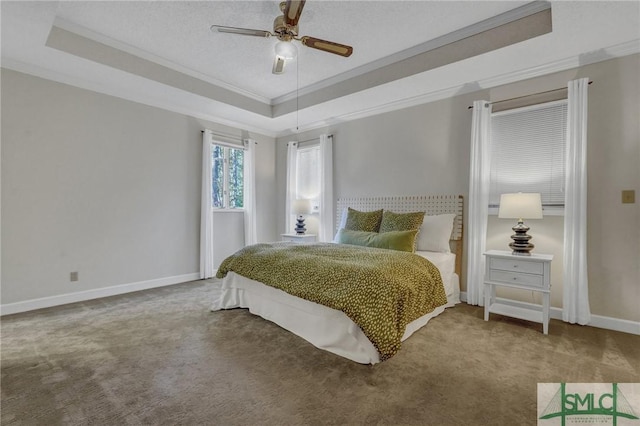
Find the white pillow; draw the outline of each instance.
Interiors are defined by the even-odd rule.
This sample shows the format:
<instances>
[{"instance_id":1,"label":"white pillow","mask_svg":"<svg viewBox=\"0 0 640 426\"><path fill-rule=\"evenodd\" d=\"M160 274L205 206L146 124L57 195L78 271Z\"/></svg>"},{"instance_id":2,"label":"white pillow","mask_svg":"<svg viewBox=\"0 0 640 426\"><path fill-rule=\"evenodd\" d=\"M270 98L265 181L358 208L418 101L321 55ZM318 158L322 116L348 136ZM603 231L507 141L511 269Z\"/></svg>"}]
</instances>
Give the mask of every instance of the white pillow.
<instances>
[{"instance_id":1,"label":"white pillow","mask_svg":"<svg viewBox=\"0 0 640 426\"><path fill-rule=\"evenodd\" d=\"M456 214L443 214L439 215L425 216L417 238L417 250L421 251L450 252L450 247L449 242L453 228L453 224Z\"/></svg>"},{"instance_id":2,"label":"white pillow","mask_svg":"<svg viewBox=\"0 0 640 426\"><path fill-rule=\"evenodd\" d=\"M335 243L339 243L339 234L341 229L345 228L348 214L348 209L344 208L342 212L341 217L340 223L338 227L338 230L335 235L333 241Z\"/></svg>"}]
</instances>

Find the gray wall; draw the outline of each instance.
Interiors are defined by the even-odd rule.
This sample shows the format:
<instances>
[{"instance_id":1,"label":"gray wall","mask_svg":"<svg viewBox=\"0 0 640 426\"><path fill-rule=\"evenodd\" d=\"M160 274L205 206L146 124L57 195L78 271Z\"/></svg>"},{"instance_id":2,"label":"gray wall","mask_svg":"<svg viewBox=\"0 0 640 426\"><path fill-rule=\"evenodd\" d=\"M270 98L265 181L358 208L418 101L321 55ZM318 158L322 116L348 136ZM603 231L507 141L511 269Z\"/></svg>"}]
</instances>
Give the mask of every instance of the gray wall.
<instances>
[{"instance_id":1,"label":"gray wall","mask_svg":"<svg viewBox=\"0 0 640 426\"><path fill-rule=\"evenodd\" d=\"M3 69L2 74L2 189L2 246L1 295L3 304L196 273L199 269L200 184L201 176L201 130L206 127L226 133L250 137L258 140L257 189L258 235L259 240L275 240L275 148L273 138L244 132L182 115ZM214 229L217 246L236 246L243 243L242 221L229 224L219 220L220 228ZM79 282L69 282L70 271L79 271Z\"/></svg>"},{"instance_id":2,"label":"gray wall","mask_svg":"<svg viewBox=\"0 0 640 426\"><path fill-rule=\"evenodd\" d=\"M2 304L187 274L199 271L200 130L206 127L258 140L257 189L258 240L271 241L284 231L284 195L286 168L286 142L293 137L273 139L177 114L2 69L2 202ZM626 189L640 190L640 83L640 55L632 55L549 75L299 134L302 141L326 132L334 135L335 197L459 193L468 198L469 145L471 113L467 108L474 99L499 100L564 87L569 79L589 76L595 83L589 88L588 209L588 252L591 308L594 314L640 322L637 302L640 298L640 204L621 204L620 191ZM552 270L552 306L562 307L562 219L554 216L530 223L538 251L555 254ZM216 264L227 251L242 245L243 233L237 213L216 220ZM512 222L491 217L489 223L487 248L505 248ZM80 282L69 283L69 271L80 271ZM531 294L519 294L520 300L531 301Z\"/></svg>"},{"instance_id":3,"label":"gray wall","mask_svg":"<svg viewBox=\"0 0 640 426\"><path fill-rule=\"evenodd\" d=\"M277 162L279 231L284 232L284 190L286 175L286 145L289 140L305 140L314 138L323 133L332 134L334 138L334 197L401 195L440 194L463 194L467 192L468 183L470 126L464 124L470 115L466 107L460 109L459 105L473 100L473 96L463 96L352 121L329 127L278 139L277 146Z\"/></svg>"},{"instance_id":4,"label":"gray wall","mask_svg":"<svg viewBox=\"0 0 640 426\"><path fill-rule=\"evenodd\" d=\"M640 228L635 224L640 223L640 204L621 204L621 189L640 189L640 126L638 118L640 114L640 55L631 55L554 74L472 93L303 133L297 136L300 140L310 139L322 133L334 134L334 197L434 194L462 194L468 201L469 156L471 113L468 107L476 99L495 101L565 87L569 80L587 76L595 82L589 89L588 162L588 251L590 303L593 314L634 321L640 320L638 305L640 298ZM537 252L555 254L552 266L552 306L562 307L562 283L563 217L549 216L530 223ZM291 136L277 139L277 162L279 231L284 231L284 191L286 171L286 142L297 137ZM489 217L487 248L507 249L512 221ZM526 302L539 301L529 292L503 294ZM466 288L466 278L463 273L463 292Z\"/></svg>"}]
</instances>

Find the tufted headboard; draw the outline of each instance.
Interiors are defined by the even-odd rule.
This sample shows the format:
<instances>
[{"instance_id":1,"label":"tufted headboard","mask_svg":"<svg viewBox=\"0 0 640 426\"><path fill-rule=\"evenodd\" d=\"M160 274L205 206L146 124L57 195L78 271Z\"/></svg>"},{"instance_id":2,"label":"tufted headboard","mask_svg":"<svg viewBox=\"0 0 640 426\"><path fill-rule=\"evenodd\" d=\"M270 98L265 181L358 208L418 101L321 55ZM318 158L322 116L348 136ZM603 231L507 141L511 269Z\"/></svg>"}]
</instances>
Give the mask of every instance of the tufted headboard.
<instances>
[{"instance_id":1,"label":"tufted headboard","mask_svg":"<svg viewBox=\"0 0 640 426\"><path fill-rule=\"evenodd\" d=\"M456 264L455 271L461 277L462 259L463 233L463 195L422 195L420 196L400 196L378 197L358 197L342 198L337 200L336 219L336 226L339 226L343 210L348 207L361 211L369 211L381 209L389 210L398 213L425 211L427 215L433 215L455 213L456 215L450 241L452 248L452 252L456 254Z\"/></svg>"}]
</instances>

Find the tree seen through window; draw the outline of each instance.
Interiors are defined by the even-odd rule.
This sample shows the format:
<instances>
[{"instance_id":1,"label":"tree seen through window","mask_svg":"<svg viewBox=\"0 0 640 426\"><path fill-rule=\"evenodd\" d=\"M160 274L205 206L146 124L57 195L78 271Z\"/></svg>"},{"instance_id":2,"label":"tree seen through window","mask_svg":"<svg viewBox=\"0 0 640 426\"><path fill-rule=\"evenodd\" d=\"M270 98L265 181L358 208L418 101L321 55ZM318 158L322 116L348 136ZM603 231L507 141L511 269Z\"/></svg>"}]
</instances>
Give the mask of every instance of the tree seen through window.
<instances>
[{"instance_id":1,"label":"tree seen through window","mask_svg":"<svg viewBox=\"0 0 640 426\"><path fill-rule=\"evenodd\" d=\"M212 151L212 207L222 209L242 209L244 206L244 150L240 148L237 149L214 144L214 148Z\"/></svg>"}]
</instances>

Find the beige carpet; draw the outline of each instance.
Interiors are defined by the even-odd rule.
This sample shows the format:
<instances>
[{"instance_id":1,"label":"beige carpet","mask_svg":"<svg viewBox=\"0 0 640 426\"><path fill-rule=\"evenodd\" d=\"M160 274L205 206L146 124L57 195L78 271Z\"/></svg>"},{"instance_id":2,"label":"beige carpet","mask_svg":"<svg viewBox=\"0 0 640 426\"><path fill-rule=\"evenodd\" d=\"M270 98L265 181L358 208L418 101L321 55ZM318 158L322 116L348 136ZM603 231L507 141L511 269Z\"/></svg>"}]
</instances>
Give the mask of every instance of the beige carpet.
<instances>
[{"instance_id":1,"label":"beige carpet","mask_svg":"<svg viewBox=\"0 0 640 426\"><path fill-rule=\"evenodd\" d=\"M1 321L1 420L3 425L71 424L122 425L267 425L339 424L470 425L536 425L536 383L541 382L640 382L640 336L551 322L549 336L543 336L540 325L494 316L490 322L483 322L481 308L460 305L443 313L405 342L398 356L374 367L360 365L320 350L275 325L241 310L209 312L211 283L197 282L5 317Z\"/></svg>"}]
</instances>

